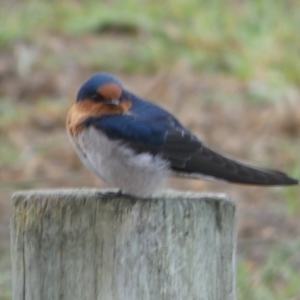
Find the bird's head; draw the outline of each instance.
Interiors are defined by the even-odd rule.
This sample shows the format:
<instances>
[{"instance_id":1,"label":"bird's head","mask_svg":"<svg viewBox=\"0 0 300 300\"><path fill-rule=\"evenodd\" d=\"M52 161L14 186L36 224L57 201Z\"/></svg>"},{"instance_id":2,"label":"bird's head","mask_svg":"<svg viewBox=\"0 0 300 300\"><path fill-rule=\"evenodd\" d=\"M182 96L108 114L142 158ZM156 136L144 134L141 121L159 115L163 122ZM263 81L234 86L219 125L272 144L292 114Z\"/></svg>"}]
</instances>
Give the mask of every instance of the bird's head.
<instances>
[{"instance_id":1,"label":"bird's head","mask_svg":"<svg viewBox=\"0 0 300 300\"><path fill-rule=\"evenodd\" d=\"M115 114L126 113L129 109L131 105L131 102L123 97L123 88L121 82L115 77L109 74L105 73L97 73L85 82L81 87L78 92L76 101L79 105L81 104L89 108L90 112L98 115L101 114Z\"/></svg>"},{"instance_id":2,"label":"bird's head","mask_svg":"<svg viewBox=\"0 0 300 300\"><path fill-rule=\"evenodd\" d=\"M77 102L83 101L87 100L99 103L101 102L106 104L115 106L119 105L121 101L123 88L121 82L115 77L109 74L105 73L99 73L94 75L82 85L77 95Z\"/></svg>"}]
</instances>

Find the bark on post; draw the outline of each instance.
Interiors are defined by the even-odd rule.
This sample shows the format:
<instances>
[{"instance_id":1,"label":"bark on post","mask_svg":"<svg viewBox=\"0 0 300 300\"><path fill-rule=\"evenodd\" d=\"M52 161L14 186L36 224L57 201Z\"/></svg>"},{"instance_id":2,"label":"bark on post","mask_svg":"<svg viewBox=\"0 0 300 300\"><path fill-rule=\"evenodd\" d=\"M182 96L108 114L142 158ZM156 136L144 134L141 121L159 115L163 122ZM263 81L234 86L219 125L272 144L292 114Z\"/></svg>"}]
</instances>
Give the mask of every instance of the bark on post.
<instances>
[{"instance_id":1,"label":"bark on post","mask_svg":"<svg viewBox=\"0 0 300 300\"><path fill-rule=\"evenodd\" d=\"M13 274L13 300L177 300L235 300L235 205L224 195L194 193L169 191L155 199L134 199L128 196L107 194L100 190L55 190L51 191L37 191L17 192L13 197L14 208L11 223L12 262Z\"/></svg>"}]
</instances>

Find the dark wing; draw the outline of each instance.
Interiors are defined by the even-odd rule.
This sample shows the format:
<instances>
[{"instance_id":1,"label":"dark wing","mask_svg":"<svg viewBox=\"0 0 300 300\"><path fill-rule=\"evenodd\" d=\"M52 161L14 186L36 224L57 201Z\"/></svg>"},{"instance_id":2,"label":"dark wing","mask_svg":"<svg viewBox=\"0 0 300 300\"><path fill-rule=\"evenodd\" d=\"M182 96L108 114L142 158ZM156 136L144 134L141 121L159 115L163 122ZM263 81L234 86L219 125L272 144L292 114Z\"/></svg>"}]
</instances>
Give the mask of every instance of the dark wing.
<instances>
[{"instance_id":1,"label":"dark wing","mask_svg":"<svg viewBox=\"0 0 300 300\"><path fill-rule=\"evenodd\" d=\"M172 170L176 172L180 175L198 178L202 176L205 176L236 183L262 185L289 185L298 184L298 181L289 177L284 173L279 171L252 166L226 157L218 153L202 143L194 136L188 132L183 130L174 130L167 133L166 141L161 150L163 154L171 163Z\"/></svg>"},{"instance_id":2,"label":"dark wing","mask_svg":"<svg viewBox=\"0 0 300 300\"><path fill-rule=\"evenodd\" d=\"M103 116L99 117L95 116L85 119L82 123L83 126L92 126L102 132L109 138L117 141L128 146L136 152L139 153L147 152L156 155L159 153L162 146L164 144L167 133L167 128L169 125L168 121L163 120L155 122L129 115L112 115L108 116Z\"/></svg>"},{"instance_id":3,"label":"dark wing","mask_svg":"<svg viewBox=\"0 0 300 300\"><path fill-rule=\"evenodd\" d=\"M289 185L298 184L298 181L289 177L284 173L274 170L265 169L254 166L228 158L218 153L202 143L193 135L183 127L182 127L178 121L170 116L155 121L151 120L137 118L129 115L115 115L117 116L91 117L82 122L86 126L93 126L105 133L108 137L126 145L137 153L150 153L154 155L159 155L168 161L172 170L178 175L199 178L208 177L220 180L237 183L261 185Z\"/></svg>"}]
</instances>

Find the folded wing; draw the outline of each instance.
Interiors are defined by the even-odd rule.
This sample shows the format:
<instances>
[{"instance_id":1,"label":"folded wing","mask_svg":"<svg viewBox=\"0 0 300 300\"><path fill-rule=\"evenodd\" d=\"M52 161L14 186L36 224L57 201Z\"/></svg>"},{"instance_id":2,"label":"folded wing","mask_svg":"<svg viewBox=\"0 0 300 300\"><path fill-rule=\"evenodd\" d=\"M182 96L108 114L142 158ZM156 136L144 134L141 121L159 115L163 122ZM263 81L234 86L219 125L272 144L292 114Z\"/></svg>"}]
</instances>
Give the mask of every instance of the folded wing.
<instances>
[{"instance_id":1,"label":"folded wing","mask_svg":"<svg viewBox=\"0 0 300 300\"><path fill-rule=\"evenodd\" d=\"M236 183L259 185L291 185L298 184L298 180L291 178L284 173L276 170L266 169L255 166L229 158L213 150L200 141L180 124L177 120L170 117L161 119L154 121L140 118L129 115L124 116L92 117L87 119L82 123L86 126L92 126L104 132L108 137L126 145L137 153L149 153L153 155L158 155L165 159L174 173L176 175L195 178L208 178Z\"/></svg>"},{"instance_id":2,"label":"folded wing","mask_svg":"<svg viewBox=\"0 0 300 300\"><path fill-rule=\"evenodd\" d=\"M298 184L297 180L291 178L284 173L279 171L257 167L243 162L236 161L218 153L202 143L194 136L188 132L183 130L174 130L169 132L166 138L166 142L162 148L163 156L167 158L170 161L172 170L180 175L197 178L206 177L211 177L218 180L222 180L235 183L261 185L289 185Z\"/></svg>"}]
</instances>

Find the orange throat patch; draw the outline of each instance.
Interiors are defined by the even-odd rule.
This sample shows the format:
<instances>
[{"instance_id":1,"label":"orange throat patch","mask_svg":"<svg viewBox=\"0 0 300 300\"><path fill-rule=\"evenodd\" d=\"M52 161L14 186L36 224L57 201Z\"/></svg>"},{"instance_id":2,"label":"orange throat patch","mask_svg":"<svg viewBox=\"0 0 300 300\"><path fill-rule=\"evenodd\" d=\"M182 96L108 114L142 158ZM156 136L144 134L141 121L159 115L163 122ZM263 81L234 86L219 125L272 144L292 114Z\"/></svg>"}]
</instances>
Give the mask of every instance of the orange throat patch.
<instances>
[{"instance_id":1,"label":"orange throat patch","mask_svg":"<svg viewBox=\"0 0 300 300\"><path fill-rule=\"evenodd\" d=\"M105 103L101 102L94 102L88 99L76 103L71 107L67 115L66 124L67 130L69 134L73 137L77 136L84 128L82 122L86 119L90 117L96 116L100 117L106 115L116 115L123 114L127 113L130 108L132 104L129 100L124 100L117 106L109 105Z\"/></svg>"}]
</instances>

